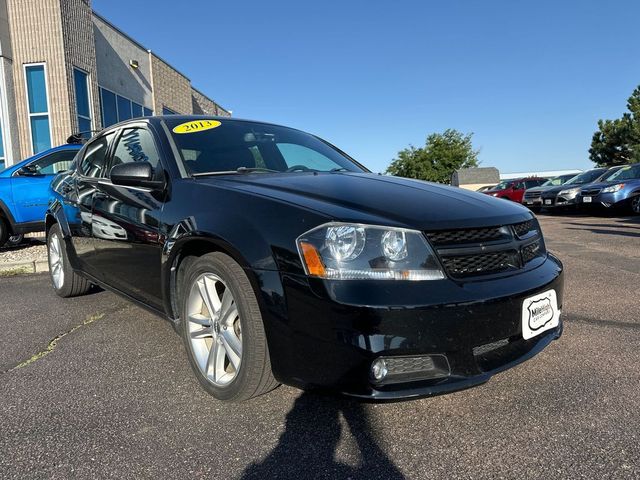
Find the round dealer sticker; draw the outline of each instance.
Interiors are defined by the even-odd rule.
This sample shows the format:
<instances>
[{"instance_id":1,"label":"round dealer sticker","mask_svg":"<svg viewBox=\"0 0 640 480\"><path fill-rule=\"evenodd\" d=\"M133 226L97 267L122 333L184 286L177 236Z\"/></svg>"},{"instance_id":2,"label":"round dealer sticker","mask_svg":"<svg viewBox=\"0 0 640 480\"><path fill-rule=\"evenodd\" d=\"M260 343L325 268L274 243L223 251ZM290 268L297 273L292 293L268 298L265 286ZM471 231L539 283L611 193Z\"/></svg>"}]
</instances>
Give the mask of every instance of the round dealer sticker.
<instances>
[{"instance_id":1,"label":"round dealer sticker","mask_svg":"<svg viewBox=\"0 0 640 480\"><path fill-rule=\"evenodd\" d=\"M221 125L221 122L216 120L193 120L188 122L183 123L173 128L173 132L177 134L181 134L194 133L198 132L212 129L217 127Z\"/></svg>"}]
</instances>

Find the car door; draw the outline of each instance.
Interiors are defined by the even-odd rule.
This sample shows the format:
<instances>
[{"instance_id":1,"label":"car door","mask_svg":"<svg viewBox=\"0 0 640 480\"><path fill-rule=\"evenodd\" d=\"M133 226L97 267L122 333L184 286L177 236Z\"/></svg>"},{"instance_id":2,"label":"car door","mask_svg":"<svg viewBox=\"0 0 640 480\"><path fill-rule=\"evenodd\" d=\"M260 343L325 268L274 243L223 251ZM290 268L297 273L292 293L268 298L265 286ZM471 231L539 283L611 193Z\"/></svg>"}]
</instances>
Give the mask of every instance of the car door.
<instances>
[{"instance_id":1,"label":"car door","mask_svg":"<svg viewBox=\"0 0 640 480\"><path fill-rule=\"evenodd\" d=\"M43 222L49 199L49 186L53 178L57 173L68 169L78 150L70 148L56 151L35 160L14 173L11 179L11 185L13 200L15 207L14 218L17 223Z\"/></svg>"},{"instance_id":2,"label":"car door","mask_svg":"<svg viewBox=\"0 0 640 480\"><path fill-rule=\"evenodd\" d=\"M77 168L70 183L60 186L65 199L65 212L71 232L72 241L76 255L85 271L99 280L104 280L99 267L100 262L93 244L93 221L92 210L94 197L99 181L105 181L110 151L116 135L114 131L93 138L83 149L77 164Z\"/></svg>"},{"instance_id":3,"label":"car door","mask_svg":"<svg viewBox=\"0 0 640 480\"><path fill-rule=\"evenodd\" d=\"M92 211L92 228L93 242L96 253L97 265L106 283L144 303L158 309L162 309L161 288L161 261L162 245L160 233L160 224L163 205L163 193L151 189L113 185L109 179L99 181L93 198ZM122 128L116 139L108 169L119 163L145 161L151 164L159 178L163 175L158 145L153 133L143 124Z\"/></svg>"}]
</instances>

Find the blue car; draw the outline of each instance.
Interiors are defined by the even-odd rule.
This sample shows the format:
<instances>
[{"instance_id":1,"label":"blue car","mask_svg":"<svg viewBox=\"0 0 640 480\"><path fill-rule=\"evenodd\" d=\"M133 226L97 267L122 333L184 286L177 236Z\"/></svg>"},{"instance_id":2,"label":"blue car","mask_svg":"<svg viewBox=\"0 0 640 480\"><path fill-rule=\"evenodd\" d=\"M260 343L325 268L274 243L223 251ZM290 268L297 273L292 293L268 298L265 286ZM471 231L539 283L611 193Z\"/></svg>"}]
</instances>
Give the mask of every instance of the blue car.
<instances>
[{"instance_id":1,"label":"blue car","mask_svg":"<svg viewBox=\"0 0 640 480\"><path fill-rule=\"evenodd\" d=\"M40 153L12 166L0 171L0 247L6 244L15 245L21 242L25 233L40 231L44 230L44 217L48 205L49 193L49 186L54 176L58 173L68 169L73 159L83 145L77 144L66 144Z\"/></svg>"},{"instance_id":2,"label":"blue car","mask_svg":"<svg viewBox=\"0 0 640 480\"><path fill-rule=\"evenodd\" d=\"M636 214L640 214L640 163L623 167L607 178L607 181L588 185L582 188L579 194L578 200L581 205L588 206L590 205L604 207L608 209L629 209Z\"/></svg>"}]
</instances>

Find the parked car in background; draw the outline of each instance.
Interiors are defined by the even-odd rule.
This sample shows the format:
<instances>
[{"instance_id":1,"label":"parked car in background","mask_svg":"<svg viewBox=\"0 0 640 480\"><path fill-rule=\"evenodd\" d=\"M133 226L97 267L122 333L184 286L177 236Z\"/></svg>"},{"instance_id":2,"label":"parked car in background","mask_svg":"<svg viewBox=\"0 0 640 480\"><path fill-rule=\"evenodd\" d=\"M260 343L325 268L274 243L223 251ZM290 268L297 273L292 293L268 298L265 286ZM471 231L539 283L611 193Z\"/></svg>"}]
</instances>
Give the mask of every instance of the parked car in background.
<instances>
[{"instance_id":1,"label":"parked car in background","mask_svg":"<svg viewBox=\"0 0 640 480\"><path fill-rule=\"evenodd\" d=\"M180 333L194 373L205 390L220 400L239 401L268 392L280 382L301 387L324 387L367 400L397 400L450 392L487 382L493 374L529 359L562 334L563 276L561 262L546 249L540 225L530 211L520 205L457 188L372 173L338 149L312 135L286 127L234 119L174 115L132 120L107 128L87 143L72 168L54 179L46 224L52 288L63 298L86 293L93 282L121 294L169 320Z\"/></svg>"},{"instance_id":2,"label":"parked car in background","mask_svg":"<svg viewBox=\"0 0 640 480\"><path fill-rule=\"evenodd\" d=\"M598 180L601 176L607 172L607 168L596 168L581 173L568 180L565 184L558 186L549 188L542 192L541 197L542 203L541 207L547 209L564 208L575 208L577 204L577 196L582 186L592 183Z\"/></svg>"},{"instance_id":3,"label":"parked car in background","mask_svg":"<svg viewBox=\"0 0 640 480\"><path fill-rule=\"evenodd\" d=\"M524 194L527 189L539 186L546 182L549 178L537 177L526 177L528 178L511 179L502 181L492 189L481 192L494 197L508 199L521 204Z\"/></svg>"},{"instance_id":4,"label":"parked car in background","mask_svg":"<svg viewBox=\"0 0 640 480\"><path fill-rule=\"evenodd\" d=\"M575 177L575 173L562 175L550 179L541 185L539 186L527 189L524 194L522 203L533 211L539 211L542 206L542 201L541 196L543 192L551 188L565 184L569 180Z\"/></svg>"},{"instance_id":5,"label":"parked car in background","mask_svg":"<svg viewBox=\"0 0 640 480\"><path fill-rule=\"evenodd\" d=\"M603 207L607 209L626 209L636 214L640 214L640 163L630 165L618 168L613 174L606 177L606 181L602 182L593 183L580 189L578 197L578 202L585 206Z\"/></svg>"},{"instance_id":6,"label":"parked car in background","mask_svg":"<svg viewBox=\"0 0 640 480\"><path fill-rule=\"evenodd\" d=\"M24 234L44 230L44 218L48 203L50 182L56 174L69 168L74 157L82 146L78 144L66 144L42 152L4 170L0 172L0 246L7 245L17 245L22 241Z\"/></svg>"}]
</instances>

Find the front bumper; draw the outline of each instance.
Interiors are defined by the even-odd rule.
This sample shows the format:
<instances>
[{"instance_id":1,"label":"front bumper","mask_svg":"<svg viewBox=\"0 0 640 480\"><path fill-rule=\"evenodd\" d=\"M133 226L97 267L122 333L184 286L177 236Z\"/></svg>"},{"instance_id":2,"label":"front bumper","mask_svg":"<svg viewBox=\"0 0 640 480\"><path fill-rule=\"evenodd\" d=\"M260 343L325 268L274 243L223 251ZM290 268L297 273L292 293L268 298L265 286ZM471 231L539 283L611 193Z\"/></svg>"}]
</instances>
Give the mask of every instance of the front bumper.
<instances>
[{"instance_id":1,"label":"front bumper","mask_svg":"<svg viewBox=\"0 0 640 480\"><path fill-rule=\"evenodd\" d=\"M578 205L579 201L577 196L570 197L558 195L556 196L542 196L542 202L541 207L549 209L555 208L570 207L574 207Z\"/></svg>"},{"instance_id":2,"label":"front bumper","mask_svg":"<svg viewBox=\"0 0 640 480\"><path fill-rule=\"evenodd\" d=\"M626 192L620 191L619 192L605 193L600 193L594 196L589 196L590 200L589 202L585 202L585 196L581 195L577 198L581 206L590 207L596 207L615 208L623 204L627 199Z\"/></svg>"},{"instance_id":3,"label":"front bumper","mask_svg":"<svg viewBox=\"0 0 640 480\"><path fill-rule=\"evenodd\" d=\"M291 275L282 275L283 295L286 300L286 317L265 321L274 374L280 382L300 387L324 387L339 391L347 395L370 400L396 400L434 395L467 388L486 382L496 373L511 367L534 356L562 334L562 325L529 340L523 340L521 326L522 304L525 298L550 289L557 290L558 308L562 308L563 280L562 263L550 254L544 263L532 270L489 280L460 282L449 280L426 282L371 282L326 281ZM448 377L378 386L371 376L371 363L378 357L426 355L446 355L452 372Z\"/></svg>"}]
</instances>

